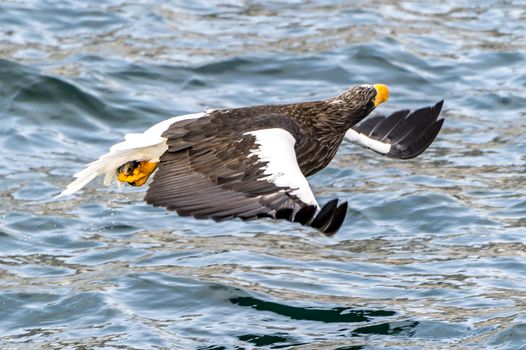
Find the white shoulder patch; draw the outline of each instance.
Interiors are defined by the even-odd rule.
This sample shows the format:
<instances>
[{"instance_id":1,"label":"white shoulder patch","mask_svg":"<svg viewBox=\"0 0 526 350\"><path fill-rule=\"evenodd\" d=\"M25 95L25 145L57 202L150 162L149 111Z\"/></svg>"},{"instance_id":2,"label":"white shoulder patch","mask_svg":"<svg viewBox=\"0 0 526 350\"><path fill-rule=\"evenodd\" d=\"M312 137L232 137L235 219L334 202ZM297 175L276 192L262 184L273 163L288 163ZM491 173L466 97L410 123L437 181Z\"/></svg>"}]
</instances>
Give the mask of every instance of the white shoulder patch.
<instances>
[{"instance_id":1,"label":"white shoulder patch","mask_svg":"<svg viewBox=\"0 0 526 350\"><path fill-rule=\"evenodd\" d=\"M256 139L257 148L251 151L251 155L256 155L261 161L268 162L263 169L266 176L260 179L268 181L273 183L277 186L293 189L292 194L299 198L302 202L319 207L317 202L307 180L301 171L298 164L294 147L295 143L295 139L288 131L278 128L270 128L245 133L245 135L253 135Z\"/></svg>"},{"instance_id":2,"label":"white shoulder patch","mask_svg":"<svg viewBox=\"0 0 526 350\"><path fill-rule=\"evenodd\" d=\"M352 129L350 129L345 133L345 138L349 141L371 149L382 154L388 154L392 146L388 143L384 143L373 139L367 136Z\"/></svg>"}]
</instances>

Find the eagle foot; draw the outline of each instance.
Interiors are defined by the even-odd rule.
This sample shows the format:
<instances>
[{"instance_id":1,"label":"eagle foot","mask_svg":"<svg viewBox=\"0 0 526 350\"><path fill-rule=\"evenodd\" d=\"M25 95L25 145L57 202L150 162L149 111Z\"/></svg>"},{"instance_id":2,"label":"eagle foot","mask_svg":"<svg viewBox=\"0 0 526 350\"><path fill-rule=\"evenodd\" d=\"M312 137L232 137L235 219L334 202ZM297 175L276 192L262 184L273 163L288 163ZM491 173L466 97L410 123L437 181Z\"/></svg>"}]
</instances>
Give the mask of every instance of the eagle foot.
<instances>
[{"instance_id":1,"label":"eagle foot","mask_svg":"<svg viewBox=\"0 0 526 350\"><path fill-rule=\"evenodd\" d=\"M117 169L117 176L118 180L122 182L127 183L132 186L141 186L147 181L149 177L156 169L158 165L158 162L138 161L131 161L124 164Z\"/></svg>"}]
</instances>

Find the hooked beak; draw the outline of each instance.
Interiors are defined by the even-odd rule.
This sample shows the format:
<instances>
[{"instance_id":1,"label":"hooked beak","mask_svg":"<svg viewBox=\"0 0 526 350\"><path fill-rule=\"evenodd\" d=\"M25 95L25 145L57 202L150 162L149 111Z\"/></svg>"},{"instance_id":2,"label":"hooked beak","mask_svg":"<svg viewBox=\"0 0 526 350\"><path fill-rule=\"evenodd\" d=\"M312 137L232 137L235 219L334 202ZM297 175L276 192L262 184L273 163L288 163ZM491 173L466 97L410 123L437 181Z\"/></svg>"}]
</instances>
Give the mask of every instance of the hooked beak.
<instances>
[{"instance_id":1,"label":"hooked beak","mask_svg":"<svg viewBox=\"0 0 526 350\"><path fill-rule=\"evenodd\" d=\"M387 86L383 84L374 84L373 86L375 89L377 93L375 98L373 102L374 106L376 107L380 104L388 100L389 96L389 90Z\"/></svg>"}]
</instances>

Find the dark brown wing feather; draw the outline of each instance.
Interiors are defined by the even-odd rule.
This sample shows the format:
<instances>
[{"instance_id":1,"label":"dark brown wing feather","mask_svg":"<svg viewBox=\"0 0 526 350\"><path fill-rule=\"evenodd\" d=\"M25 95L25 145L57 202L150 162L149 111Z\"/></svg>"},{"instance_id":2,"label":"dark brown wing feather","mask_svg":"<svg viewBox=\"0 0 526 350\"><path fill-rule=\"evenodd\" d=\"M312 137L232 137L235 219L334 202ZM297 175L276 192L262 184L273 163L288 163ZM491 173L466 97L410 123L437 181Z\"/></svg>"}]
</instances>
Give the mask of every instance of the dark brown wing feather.
<instances>
[{"instance_id":1,"label":"dark brown wing feather","mask_svg":"<svg viewBox=\"0 0 526 350\"><path fill-rule=\"evenodd\" d=\"M168 151L162 155L159 167L147 192L145 199L149 204L165 207L183 216L192 216L199 219L209 218L218 221L236 218L247 220L265 217L288 220L315 227L326 234L334 234L340 227L346 212L346 202L337 208L337 200L331 201L317 214L316 207L303 202L293 194L294 188L279 187L269 181L263 180L265 163L250 153L256 148L255 137L251 135L245 135L234 129L228 127L234 120L225 123L224 118L211 115L191 123L175 123L162 135L168 138ZM263 116L257 117L262 128L279 127L283 125L275 115L270 115L269 120L263 121ZM286 125L285 129L295 135L299 132L293 125ZM224 128L221 133L216 132L220 126ZM212 131L211 124L216 126Z\"/></svg>"},{"instance_id":2,"label":"dark brown wing feather","mask_svg":"<svg viewBox=\"0 0 526 350\"><path fill-rule=\"evenodd\" d=\"M408 110L398 111L387 117L381 116L375 116L367 119L352 129L371 138L382 142L391 144L391 149L386 155L391 158L404 159L408 159L416 157L426 150L436 137L441 129L444 119L437 120L443 105L443 100L431 107L427 107L416 110L412 113Z\"/></svg>"}]
</instances>

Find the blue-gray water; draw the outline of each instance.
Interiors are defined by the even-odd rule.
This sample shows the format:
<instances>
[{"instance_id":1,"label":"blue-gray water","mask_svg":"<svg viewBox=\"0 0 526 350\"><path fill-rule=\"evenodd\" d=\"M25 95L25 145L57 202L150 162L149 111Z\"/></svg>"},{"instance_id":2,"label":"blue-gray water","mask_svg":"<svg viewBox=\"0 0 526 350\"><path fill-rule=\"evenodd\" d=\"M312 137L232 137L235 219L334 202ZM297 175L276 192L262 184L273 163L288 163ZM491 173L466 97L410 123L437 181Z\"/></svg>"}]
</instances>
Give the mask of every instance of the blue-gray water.
<instances>
[{"instance_id":1,"label":"blue-gray water","mask_svg":"<svg viewBox=\"0 0 526 350\"><path fill-rule=\"evenodd\" d=\"M0 349L245 349L268 348L313 349L526 349L526 188L526 3L521 0L497 1L301 1L281 2L226 0L221 6L212 1L54 1L0 1ZM391 99L379 111L420 107L445 98L445 125L434 144L421 157L408 161L391 160L345 143L329 167L309 180L321 203L336 195L350 202L346 223L336 236L329 239L312 230L283 222L227 222L220 224L181 217L141 202L144 189L101 188L99 181L78 194L61 201L52 199L71 179L72 175L129 132L138 132L169 116L215 108L318 99L333 96L352 84L381 82L391 87Z\"/></svg>"}]
</instances>

